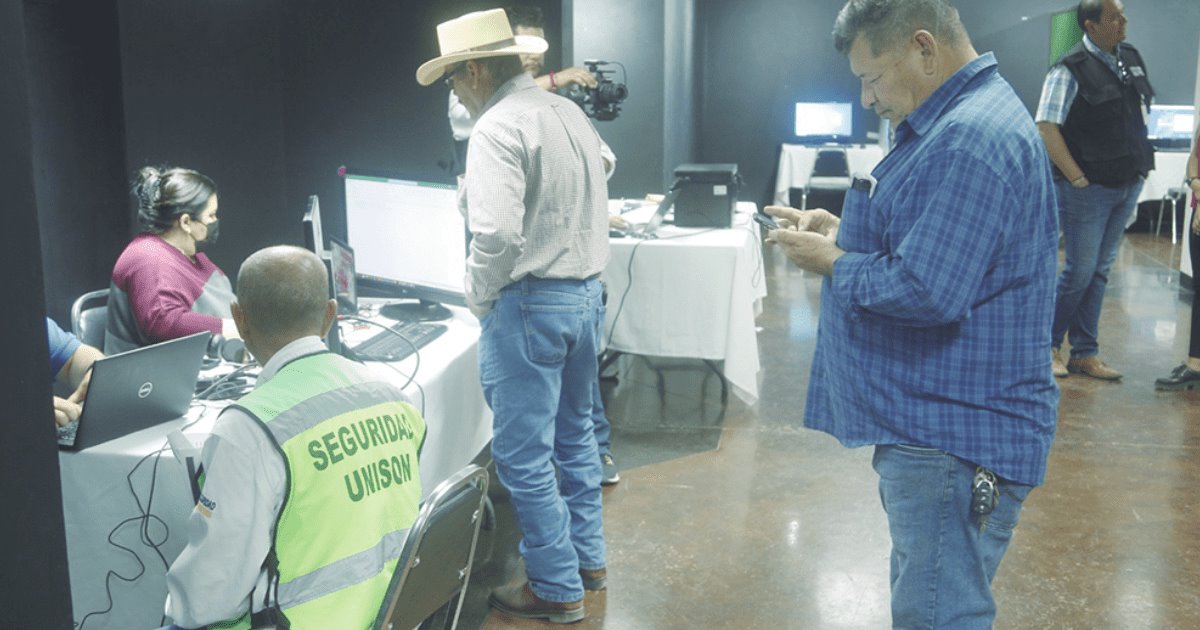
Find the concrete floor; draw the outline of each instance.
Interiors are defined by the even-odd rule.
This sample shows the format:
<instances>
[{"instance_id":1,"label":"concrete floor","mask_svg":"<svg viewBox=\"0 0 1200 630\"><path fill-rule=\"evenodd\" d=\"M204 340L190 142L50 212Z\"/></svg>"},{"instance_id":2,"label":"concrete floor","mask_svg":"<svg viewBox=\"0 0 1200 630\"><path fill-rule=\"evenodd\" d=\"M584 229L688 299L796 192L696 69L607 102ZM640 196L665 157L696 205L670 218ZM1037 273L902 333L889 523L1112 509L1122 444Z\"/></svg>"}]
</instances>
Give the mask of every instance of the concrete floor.
<instances>
[{"instance_id":1,"label":"concrete floor","mask_svg":"<svg viewBox=\"0 0 1200 630\"><path fill-rule=\"evenodd\" d=\"M587 619L576 628L889 628L888 536L868 449L846 450L829 436L801 428L801 415L815 335L820 280L796 269L771 247L764 257L769 293L760 319L761 398L750 407L734 397L722 408L719 380L700 363L624 357L617 365L620 382L605 391L623 481L605 491L605 530L610 553L608 590L586 596ZM1179 287L1178 248L1166 237L1132 233L1125 241L1109 285L1101 328L1102 357L1126 375L1122 383L1106 383L1075 375L1059 381L1062 392L1059 426L1045 484L1028 498L1014 540L993 584L999 609L996 628L1198 628L1200 618L1200 392L1156 393L1152 382L1180 363L1186 353L1191 291ZM523 578L512 535L501 535L471 587L461 627L497 629L553 627L488 611L485 599L490 586ZM501 530L511 516L499 498ZM664 375L665 390L658 392L656 369Z\"/></svg>"}]
</instances>

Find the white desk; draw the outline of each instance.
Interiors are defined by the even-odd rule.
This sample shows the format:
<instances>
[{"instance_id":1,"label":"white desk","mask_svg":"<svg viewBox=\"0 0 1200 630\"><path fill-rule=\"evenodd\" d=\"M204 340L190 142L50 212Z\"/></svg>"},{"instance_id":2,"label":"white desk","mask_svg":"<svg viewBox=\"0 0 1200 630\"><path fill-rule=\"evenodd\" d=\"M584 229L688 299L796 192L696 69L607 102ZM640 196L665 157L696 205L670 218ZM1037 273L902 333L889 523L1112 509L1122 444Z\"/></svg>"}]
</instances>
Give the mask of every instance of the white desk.
<instances>
[{"instance_id":1,"label":"white desk","mask_svg":"<svg viewBox=\"0 0 1200 630\"><path fill-rule=\"evenodd\" d=\"M107 543L109 532L123 520L140 513L125 479L140 459L164 447L166 433L186 424L183 418L76 453L62 452L60 459L73 607L76 622L89 612L106 608L105 574L110 569L128 577L138 573L138 564L130 554ZM479 331L477 319L464 309L452 308L454 317L447 332L422 349L416 382L424 389L424 398L415 383L405 390L417 407L424 407L427 435L419 463L425 494L472 460L491 440L491 413L484 401L479 383L477 354ZM89 618L85 630L158 627L166 595L165 568L154 550L139 541L139 524L129 523L119 529L113 539L136 552L147 569L133 584L111 579L114 607L110 613ZM151 511L170 527L169 538L160 523L149 524L154 540L166 539L160 548L169 563L175 559L187 543L186 521L194 505L185 472L169 450L143 463L131 482L144 507L150 494L153 470L156 463ZM217 410L194 407L188 418L200 420L184 433L199 442L211 429ZM383 378L403 383L417 362L411 357L394 365L404 376L381 364L372 364ZM371 327L350 335L369 336L378 330Z\"/></svg>"},{"instance_id":2,"label":"white desk","mask_svg":"<svg viewBox=\"0 0 1200 630\"><path fill-rule=\"evenodd\" d=\"M658 229L659 239L611 238L610 260L603 274L609 292L605 330L607 349L631 354L724 361L723 374L739 396L750 404L757 400L759 361L755 323L761 300L766 294L759 229L749 218L756 208L754 203L740 202L732 229L680 228L665 224Z\"/></svg>"},{"instance_id":3,"label":"white desk","mask_svg":"<svg viewBox=\"0 0 1200 630\"><path fill-rule=\"evenodd\" d=\"M781 145L775 188L774 203L785 206L789 204L789 189L794 188L802 188L808 183L816 158L817 151L823 147L786 144ZM853 145L845 147L850 176L859 173L870 173L885 155L881 146L875 145Z\"/></svg>"}]
</instances>

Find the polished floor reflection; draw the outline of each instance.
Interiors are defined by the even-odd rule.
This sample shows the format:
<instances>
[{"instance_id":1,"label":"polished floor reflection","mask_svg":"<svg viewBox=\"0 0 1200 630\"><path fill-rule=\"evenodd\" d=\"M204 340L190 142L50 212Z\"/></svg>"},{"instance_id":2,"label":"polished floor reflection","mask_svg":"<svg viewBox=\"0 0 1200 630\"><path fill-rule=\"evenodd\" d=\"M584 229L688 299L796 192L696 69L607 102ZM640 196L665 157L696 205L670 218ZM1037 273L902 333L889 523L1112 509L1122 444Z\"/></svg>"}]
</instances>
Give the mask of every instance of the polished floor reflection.
<instances>
[{"instance_id":1,"label":"polished floor reflection","mask_svg":"<svg viewBox=\"0 0 1200 630\"><path fill-rule=\"evenodd\" d=\"M605 524L610 553L608 591L587 594L585 628L887 628L890 624L887 566L889 543L868 449L846 450L828 436L799 428L815 331L820 283L768 249L765 262L770 295L760 318L761 400L751 407L734 398L722 408L719 383L703 365L626 357L619 362L619 383L606 391L623 481L605 492ZM1074 376L1059 381L1062 391L1059 427L1046 482L1027 502L1012 547L995 580L999 628L1197 628L1200 619L1200 392L1157 393L1152 383L1181 361L1186 351L1191 291L1179 288L1178 249L1166 238L1134 233L1125 242L1109 286L1101 329L1102 355L1126 377L1116 384ZM498 629L552 627L487 611L484 599L488 586L519 577L522 568L512 558L513 539L499 537L468 599L462 627ZM510 519L500 498L499 520Z\"/></svg>"}]
</instances>

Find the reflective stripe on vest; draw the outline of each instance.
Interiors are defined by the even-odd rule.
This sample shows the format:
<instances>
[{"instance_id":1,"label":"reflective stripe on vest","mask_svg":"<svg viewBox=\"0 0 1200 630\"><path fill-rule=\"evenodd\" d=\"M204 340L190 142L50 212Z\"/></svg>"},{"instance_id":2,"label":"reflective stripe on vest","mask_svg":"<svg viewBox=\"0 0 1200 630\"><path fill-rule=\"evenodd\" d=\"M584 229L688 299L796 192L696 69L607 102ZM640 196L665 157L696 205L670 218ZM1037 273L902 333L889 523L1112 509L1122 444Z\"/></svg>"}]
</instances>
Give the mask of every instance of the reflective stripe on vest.
<instances>
[{"instance_id":1,"label":"reflective stripe on vest","mask_svg":"<svg viewBox=\"0 0 1200 630\"><path fill-rule=\"evenodd\" d=\"M347 628L369 627L384 597L408 531L418 511L421 489L416 455L425 433L424 421L395 385L371 379L362 367L328 352L300 358L284 366L276 375L237 404L259 420L280 448L288 474L287 493L276 524L273 542L278 574L278 605L293 629L334 627Z\"/></svg>"},{"instance_id":2,"label":"reflective stripe on vest","mask_svg":"<svg viewBox=\"0 0 1200 630\"><path fill-rule=\"evenodd\" d=\"M372 577L384 570L386 564L399 558L409 530L407 528L387 534L379 544L372 548L333 563L280 585L279 592L279 606L285 610L308 602L328 592L329 586L338 584L349 585L359 583Z\"/></svg>"}]
</instances>

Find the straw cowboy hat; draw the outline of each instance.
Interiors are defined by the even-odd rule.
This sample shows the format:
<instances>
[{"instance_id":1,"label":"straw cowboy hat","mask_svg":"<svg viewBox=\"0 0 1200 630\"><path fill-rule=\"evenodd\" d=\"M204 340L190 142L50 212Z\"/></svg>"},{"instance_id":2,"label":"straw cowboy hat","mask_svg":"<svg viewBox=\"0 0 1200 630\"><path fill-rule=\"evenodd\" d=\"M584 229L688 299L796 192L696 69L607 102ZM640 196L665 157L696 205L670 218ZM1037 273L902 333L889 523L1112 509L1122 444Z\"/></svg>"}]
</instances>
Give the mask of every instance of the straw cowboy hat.
<instances>
[{"instance_id":1,"label":"straw cowboy hat","mask_svg":"<svg viewBox=\"0 0 1200 630\"><path fill-rule=\"evenodd\" d=\"M494 9L470 13L438 25L437 32L441 55L421 65L416 72L417 82L424 86L430 85L443 76L446 67L465 60L519 54L537 54L545 52L549 46L544 39L534 36L514 36L504 9Z\"/></svg>"}]
</instances>

